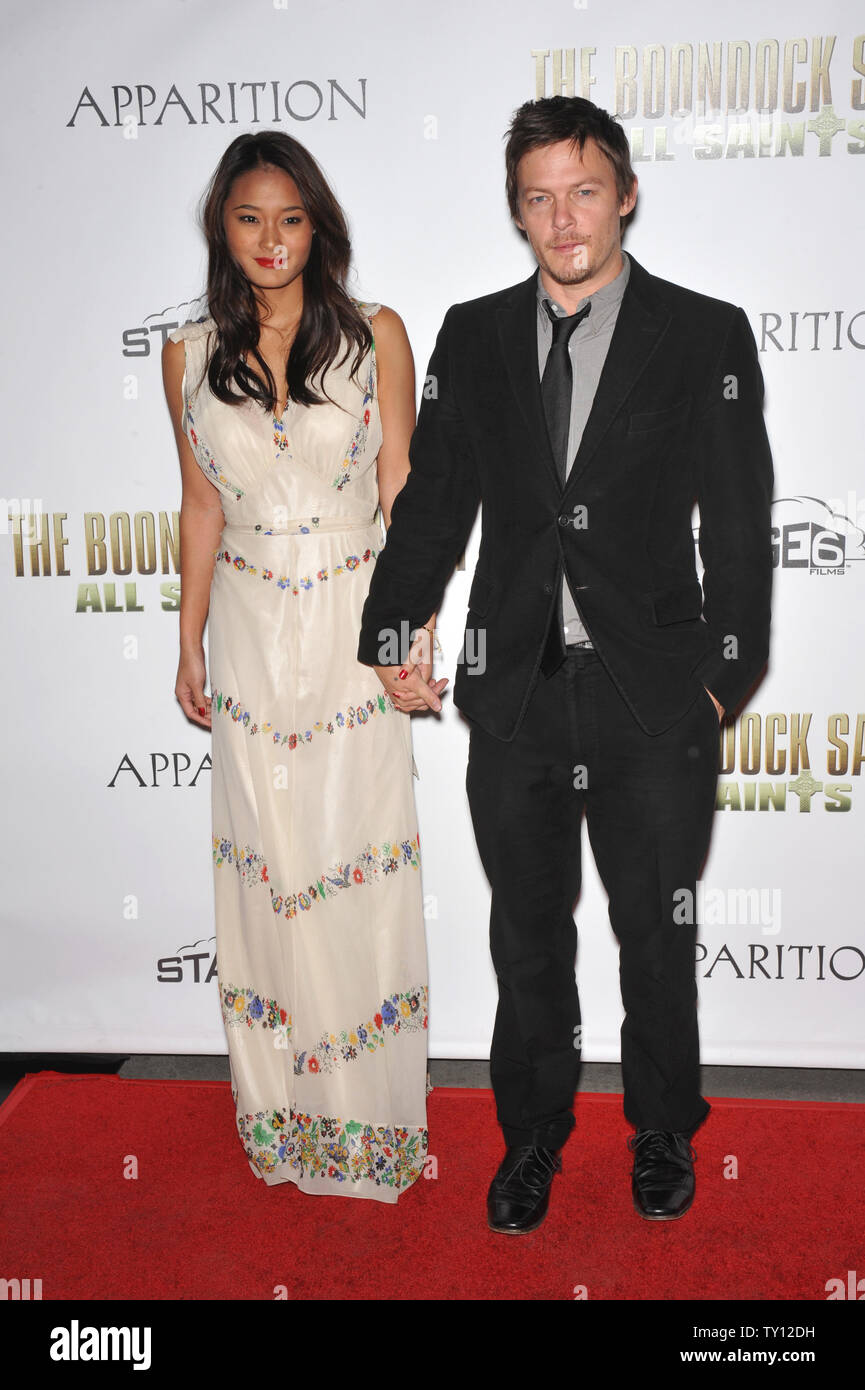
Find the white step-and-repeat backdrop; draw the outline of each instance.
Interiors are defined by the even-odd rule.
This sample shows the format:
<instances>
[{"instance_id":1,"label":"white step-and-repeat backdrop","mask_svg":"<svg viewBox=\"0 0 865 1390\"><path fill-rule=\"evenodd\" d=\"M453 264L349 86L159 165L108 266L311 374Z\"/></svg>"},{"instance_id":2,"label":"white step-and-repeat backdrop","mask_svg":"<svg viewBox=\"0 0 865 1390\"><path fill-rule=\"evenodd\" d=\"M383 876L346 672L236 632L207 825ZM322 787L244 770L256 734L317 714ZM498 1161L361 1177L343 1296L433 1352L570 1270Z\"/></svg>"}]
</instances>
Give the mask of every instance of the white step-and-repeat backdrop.
<instances>
[{"instance_id":1,"label":"white step-and-repeat backdrop","mask_svg":"<svg viewBox=\"0 0 865 1390\"><path fill-rule=\"evenodd\" d=\"M324 167L352 223L358 296L389 303L405 318L420 380L446 307L524 279L532 264L505 211L502 137L515 106L558 91L587 96L622 118L640 181L638 212L624 243L651 272L745 307L760 351L777 476L775 618L771 672L726 738L713 844L702 882L699 979L704 1061L825 1066L863 1066L863 929L865 486L862 419L865 313L861 250L865 156L865 17L847 0L570 3L566 0L315 1L233 0L19 0L4 7L4 386L0 563L4 684L3 979L0 1048L19 1051L223 1052L212 917L209 733L187 724L173 698L177 648L179 468L161 384L160 351L167 332L200 310L205 265L195 206L223 150L240 131L277 127L304 141ZM476 854L463 788L468 727L448 701L442 718L414 724L431 980L431 1055L486 1057L496 994L487 952L488 888ZM586 844L586 884L577 914L586 1059L616 1060L621 1019L615 942ZM442 673L454 674L479 526L441 611Z\"/></svg>"}]
</instances>

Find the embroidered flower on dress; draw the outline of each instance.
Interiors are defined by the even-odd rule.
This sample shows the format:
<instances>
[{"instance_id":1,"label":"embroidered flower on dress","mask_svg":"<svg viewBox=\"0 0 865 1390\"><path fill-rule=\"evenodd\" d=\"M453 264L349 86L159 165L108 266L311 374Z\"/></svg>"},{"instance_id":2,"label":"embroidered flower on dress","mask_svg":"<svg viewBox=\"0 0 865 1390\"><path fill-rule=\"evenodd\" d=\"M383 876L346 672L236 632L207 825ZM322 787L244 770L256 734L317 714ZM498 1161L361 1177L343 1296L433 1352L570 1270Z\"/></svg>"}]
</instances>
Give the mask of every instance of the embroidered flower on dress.
<instances>
[{"instance_id":1,"label":"embroidered flower on dress","mask_svg":"<svg viewBox=\"0 0 865 1390\"><path fill-rule=\"evenodd\" d=\"M235 500L240 500L244 495L243 490L231 482L223 473L204 440L194 428L194 419L189 407L188 397L185 402L185 407L187 426L187 432L199 465L211 481L215 481L234 495Z\"/></svg>"},{"instance_id":2,"label":"embroidered flower on dress","mask_svg":"<svg viewBox=\"0 0 865 1390\"><path fill-rule=\"evenodd\" d=\"M216 556L238 572L259 577L266 581L275 581L278 588L284 591L289 589L295 597L302 591L313 590L316 582L320 583L327 582L329 575L329 566L319 570L314 578L306 574L294 582L289 576L284 575L276 576L271 569L257 567L240 555L232 555L227 549L217 551ZM368 563L372 559L377 559L380 552L373 548L367 548L361 556L355 555L347 555L344 562L333 567L333 575L340 575L353 572L358 569L361 563Z\"/></svg>"},{"instance_id":3,"label":"embroidered flower on dress","mask_svg":"<svg viewBox=\"0 0 865 1390\"><path fill-rule=\"evenodd\" d=\"M262 856L255 854L248 845L240 855L228 840L213 836L213 856L217 868L226 862L234 864L243 882L252 887L260 883L268 887L274 914L293 919L300 912L308 912L314 906L353 884L363 886L375 883L384 873L407 867L418 870L420 866L419 839L381 843L382 847L367 845L350 864L337 863L324 872L317 881L305 889L284 896L276 894L269 882L268 870Z\"/></svg>"},{"instance_id":4,"label":"embroidered flower on dress","mask_svg":"<svg viewBox=\"0 0 865 1390\"><path fill-rule=\"evenodd\" d=\"M357 429L351 441L340 470L332 485L340 492L353 477L352 470L363 455L367 441L371 416L370 407L375 397L376 376L375 353L373 339L369 370L361 408L361 415Z\"/></svg>"},{"instance_id":5,"label":"embroidered flower on dress","mask_svg":"<svg viewBox=\"0 0 865 1390\"><path fill-rule=\"evenodd\" d=\"M215 687L212 691L212 705L218 713L228 713L233 722L242 726L252 735L259 733L270 734L274 744L286 746L291 750L311 742L315 732L334 732L335 727L351 729L367 724L374 716L394 712L394 707L381 693L377 693L375 699L368 698L364 704L348 706L345 714L339 712L326 724L320 720L314 721L311 729L288 733L274 730L272 723L254 721L250 712L243 707L236 698L228 696Z\"/></svg>"},{"instance_id":6,"label":"embroidered flower on dress","mask_svg":"<svg viewBox=\"0 0 865 1390\"><path fill-rule=\"evenodd\" d=\"M267 883L267 869L263 856L257 854L248 846L241 852L237 851L230 841L221 837L213 835L213 859L218 868L224 863L233 864L245 884L251 886L261 883Z\"/></svg>"},{"instance_id":7,"label":"embroidered flower on dress","mask_svg":"<svg viewBox=\"0 0 865 1390\"><path fill-rule=\"evenodd\" d=\"M230 985L226 985L221 988L223 1017L226 1027L235 1028L245 1023L251 1030L257 1023L264 1028L284 1032L286 1037L290 1036L292 1029L292 1021L285 1009L281 1008L277 1001L260 997L252 988L246 988Z\"/></svg>"},{"instance_id":8,"label":"embroidered flower on dress","mask_svg":"<svg viewBox=\"0 0 865 1390\"><path fill-rule=\"evenodd\" d=\"M299 1175L334 1183L370 1181L375 1185L403 1190L419 1177L424 1165L428 1146L428 1132L425 1128L385 1127L329 1116L312 1115L282 1107L276 1111L237 1115L238 1132L248 1158L260 1174L273 1174L282 1163Z\"/></svg>"}]
</instances>

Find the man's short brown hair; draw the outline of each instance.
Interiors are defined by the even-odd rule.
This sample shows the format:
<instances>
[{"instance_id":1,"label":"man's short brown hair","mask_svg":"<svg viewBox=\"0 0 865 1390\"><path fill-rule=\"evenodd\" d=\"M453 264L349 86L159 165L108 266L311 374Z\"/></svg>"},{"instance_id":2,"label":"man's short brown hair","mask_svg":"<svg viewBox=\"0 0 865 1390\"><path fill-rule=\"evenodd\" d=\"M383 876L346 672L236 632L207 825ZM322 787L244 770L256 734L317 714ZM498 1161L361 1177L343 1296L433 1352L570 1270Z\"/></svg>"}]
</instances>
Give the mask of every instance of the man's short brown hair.
<instances>
[{"instance_id":1,"label":"man's short brown hair","mask_svg":"<svg viewBox=\"0 0 865 1390\"><path fill-rule=\"evenodd\" d=\"M588 100L577 97L555 96L525 103L515 112L509 131L505 153L507 197L511 214L515 219L519 216L517 174L518 166L524 155L537 148L569 140L581 151L586 139L592 138L613 167L619 203L623 202L632 191L635 175L631 162L628 138L622 126L609 113Z\"/></svg>"}]
</instances>

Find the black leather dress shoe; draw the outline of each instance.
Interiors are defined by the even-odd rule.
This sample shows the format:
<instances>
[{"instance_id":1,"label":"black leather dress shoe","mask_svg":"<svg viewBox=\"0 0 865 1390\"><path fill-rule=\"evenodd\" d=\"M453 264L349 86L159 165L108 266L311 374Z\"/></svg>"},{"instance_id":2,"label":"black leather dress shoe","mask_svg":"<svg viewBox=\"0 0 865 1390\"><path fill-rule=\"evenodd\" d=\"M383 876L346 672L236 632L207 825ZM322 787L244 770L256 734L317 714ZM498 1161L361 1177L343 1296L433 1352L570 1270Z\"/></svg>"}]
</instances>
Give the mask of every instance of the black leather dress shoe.
<instances>
[{"instance_id":1,"label":"black leather dress shoe","mask_svg":"<svg viewBox=\"0 0 865 1390\"><path fill-rule=\"evenodd\" d=\"M552 1179L561 1169L561 1160L557 1151L529 1146L508 1147L505 1157L490 1186L487 1199L488 1224L493 1231L511 1234L523 1234L537 1229L545 1218L548 1206Z\"/></svg>"},{"instance_id":2,"label":"black leather dress shoe","mask_svg":"<svg viewBox=\"0 0 865 1390\"><path fill-rule=\"evenodd\" d=\"M635 1209L644 1219L659 1221L677 1219L686 1213L693 1201L695 1186L693 1162L696 1157L687 1134L646 1129L641 1129L628 1140L628 1147L634 1154L634 1164L632 1172L632 1190Z\"/></svg>"}]
</instances>

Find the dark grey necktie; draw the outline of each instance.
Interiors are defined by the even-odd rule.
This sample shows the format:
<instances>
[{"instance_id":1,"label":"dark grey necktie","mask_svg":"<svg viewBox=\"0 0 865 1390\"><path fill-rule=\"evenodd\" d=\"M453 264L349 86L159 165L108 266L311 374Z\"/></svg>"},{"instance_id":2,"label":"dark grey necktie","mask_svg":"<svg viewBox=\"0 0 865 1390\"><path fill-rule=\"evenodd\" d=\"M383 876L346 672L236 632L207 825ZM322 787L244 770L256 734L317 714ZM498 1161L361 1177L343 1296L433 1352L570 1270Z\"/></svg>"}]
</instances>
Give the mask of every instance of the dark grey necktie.
<instances>
[{"instance_id":1,"label":"dark grey necktie","mask_svg":"<svg viewBox=\"0 0 865 1390\"><path fill-rule=\"evenodd\" d=\"M556 315L549 300L542 300L552 326L552 342L545 365L541 386L550 443L562 486L566 483L567 462L566 455L570 425L573 379L569 348L570 335L590 312L591 301L580 311L570 316L560 317Z\"/></svg>"}]
</instances>

